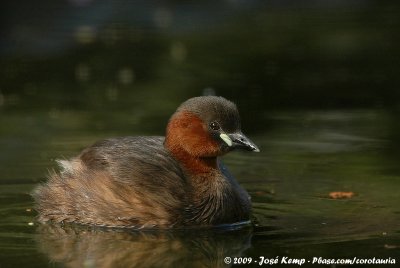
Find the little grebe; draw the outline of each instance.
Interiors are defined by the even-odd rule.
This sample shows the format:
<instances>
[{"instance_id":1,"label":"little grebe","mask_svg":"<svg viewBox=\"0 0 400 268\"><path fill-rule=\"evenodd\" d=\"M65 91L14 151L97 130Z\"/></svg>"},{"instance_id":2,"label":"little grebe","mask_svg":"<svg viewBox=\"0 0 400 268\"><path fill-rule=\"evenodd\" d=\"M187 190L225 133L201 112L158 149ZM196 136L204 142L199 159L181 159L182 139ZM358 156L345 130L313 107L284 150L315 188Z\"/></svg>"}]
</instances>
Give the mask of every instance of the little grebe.
<instances>
[{"instance_id":1,"label":"little grebe","mask_svg":"<svg viewBox=\"0 0 400 268\"><path fill-rule=\"evenodd\" d=\"M207 226L240 222L249 220L251 207L250 197L229 173L218 158L233 149L239 148L255 152L259 151L256 145L241 133L239 114L235 104L221 97L205 96L192 98L183 103L171 117L166 130L166 137L125 137L108 139L100 141L85 149L75 159L58 161L62 169L60 173L51 173L48 182L41 185L33 193L36 203L36 209L39 213L38 221L70 222L111 227L153 228L167 228L191 226Z\"/></svg>"}]
</instances>

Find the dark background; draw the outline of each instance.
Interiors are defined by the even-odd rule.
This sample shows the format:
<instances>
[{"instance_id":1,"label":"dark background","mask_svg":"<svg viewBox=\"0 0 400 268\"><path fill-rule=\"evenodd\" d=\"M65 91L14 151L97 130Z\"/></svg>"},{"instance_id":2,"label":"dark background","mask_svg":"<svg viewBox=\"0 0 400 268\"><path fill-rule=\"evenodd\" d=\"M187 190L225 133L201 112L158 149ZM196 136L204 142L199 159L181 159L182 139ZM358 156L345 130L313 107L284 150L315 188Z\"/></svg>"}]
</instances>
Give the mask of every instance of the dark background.
<instances>
[{"instance_id":1,"label":"dark background","mask_svg":"<svg viewBox=\"0 0 400 268\"><path fill-rule=\"evenodd\" d=\"M399 103L400 5L395 1L332 0L328 1L245 1L237 0L215 1L138 1L71 0L67 1L3 1L2 16L0 87L0 110L65 108L90 109L106 105L111 109L118 109L131 105L132 100L151 98L183 99L202 93L204 89L212 89L219 95L223 95L251 108L246 110L250 113L260 109L324 108L397 107Z\"/></svg>"}]
</instances>

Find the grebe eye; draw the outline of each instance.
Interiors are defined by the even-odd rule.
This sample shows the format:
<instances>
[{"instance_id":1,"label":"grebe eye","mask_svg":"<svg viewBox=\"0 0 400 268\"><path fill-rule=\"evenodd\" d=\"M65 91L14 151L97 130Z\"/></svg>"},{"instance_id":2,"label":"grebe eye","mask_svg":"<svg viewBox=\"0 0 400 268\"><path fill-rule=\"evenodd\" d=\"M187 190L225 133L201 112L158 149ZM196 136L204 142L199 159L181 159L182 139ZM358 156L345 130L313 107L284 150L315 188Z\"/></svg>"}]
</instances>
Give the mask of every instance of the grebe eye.
<instances>
[{"instance_id":1,"label":"grebe eye","mask_svg":"<svg viewBox=\"0 0 400 268\"><path fill-rule=\"evenodd\" d=\"M210 123L210 127L212 130L216 130L215 131L220 129L220 127L218 123L219 122L214 121Z\"/></svg>"}]
</instances>

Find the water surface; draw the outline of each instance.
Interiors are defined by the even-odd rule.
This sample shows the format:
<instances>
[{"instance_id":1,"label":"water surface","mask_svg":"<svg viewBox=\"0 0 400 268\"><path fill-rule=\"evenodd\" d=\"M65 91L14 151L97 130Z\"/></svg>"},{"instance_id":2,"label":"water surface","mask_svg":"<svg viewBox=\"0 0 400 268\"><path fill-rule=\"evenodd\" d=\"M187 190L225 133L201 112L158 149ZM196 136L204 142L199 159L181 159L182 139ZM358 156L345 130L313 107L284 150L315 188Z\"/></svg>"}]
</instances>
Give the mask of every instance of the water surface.
<instances>
[{"instance_id":1,"label":"water surface","mask_svg":"<svg viewBox=\"0 0 400 268\"><path fill-rule=\"evenodd\" d=\"M69 157L75 155L80 149L96 140L116 133L87 133L82 127L70 132L60 131L80 124L88 115L84 113L60 113L54 121L54 114L15 114L12 120L19 125L18 137L4 131L1 138L5 149L1 151L2 162L9 161L1 169L0 235L1 263L5 267L21 266L36 267L52 266L83 267L147 267L152 266L175 267L181 265L188 267L224 267L224 257L268 257L285 256L310 259L321 256L328 258L394 258L399 256L400 247L399 172L396 161L393 157L388 126L391 117L382 110L334 110L326 111L310 110L304 111L269 112L260 116L260 124L269 125L267 130L249 134L261 149L259 154L234 152L223 159L232 172L249 192L253 201L253 226L235 230L181 230L162 232L95 229L76 226L65 226L41 225L36 222L32 199L29 194L38 182L45 180L46 168L55 168L53 160L57 157ZM56 129L53 134L45 133L38 135L33 127L45 118L49 129ZM335 191L352 192L354 197L341 199L332 199L328 194ZM120 133L144 134L137 125L133 124ZM73 115L75 120L67 120Z\"/></svg>"}]
</instances>

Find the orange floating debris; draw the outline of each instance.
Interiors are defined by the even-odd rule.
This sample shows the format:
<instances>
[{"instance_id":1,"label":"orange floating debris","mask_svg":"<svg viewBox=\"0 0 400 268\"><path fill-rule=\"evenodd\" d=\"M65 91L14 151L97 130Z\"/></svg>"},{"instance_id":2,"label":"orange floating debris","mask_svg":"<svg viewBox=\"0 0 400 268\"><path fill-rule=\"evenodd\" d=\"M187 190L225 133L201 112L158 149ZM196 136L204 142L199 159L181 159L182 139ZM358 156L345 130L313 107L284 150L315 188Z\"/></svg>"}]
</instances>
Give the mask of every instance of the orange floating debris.
<instances>
[{"instance_id":1,"label":"orange floating debris","mask_svg":"<svg viewBox=\"0 0 400 268\"><path fill-rule=\"evenodd\" d=\"M345 192L337 191L335 192L331 192L329 193L329 197L332 199L346 199L354 197L354 192Z\"/></svg>"}]
</instances>

